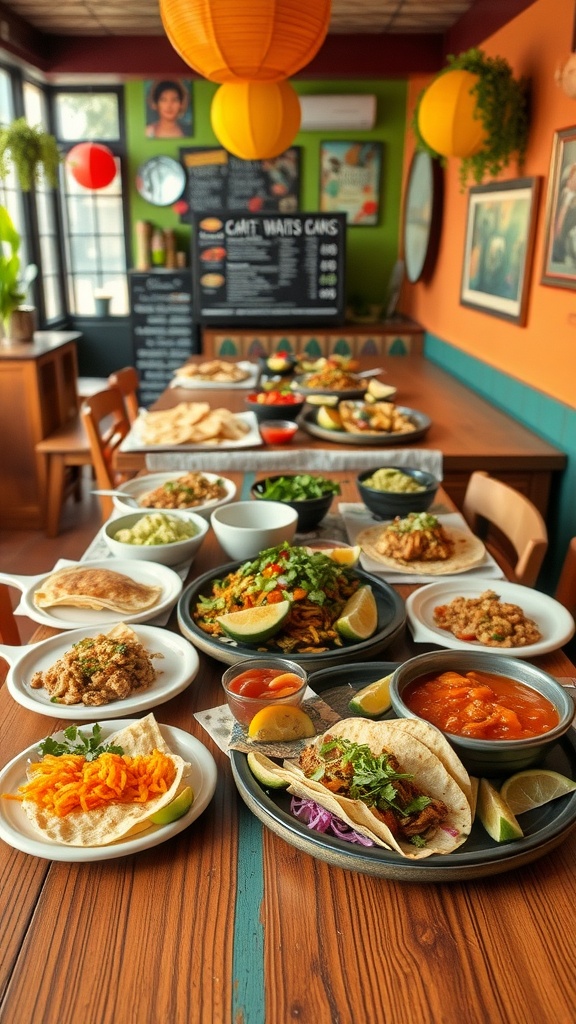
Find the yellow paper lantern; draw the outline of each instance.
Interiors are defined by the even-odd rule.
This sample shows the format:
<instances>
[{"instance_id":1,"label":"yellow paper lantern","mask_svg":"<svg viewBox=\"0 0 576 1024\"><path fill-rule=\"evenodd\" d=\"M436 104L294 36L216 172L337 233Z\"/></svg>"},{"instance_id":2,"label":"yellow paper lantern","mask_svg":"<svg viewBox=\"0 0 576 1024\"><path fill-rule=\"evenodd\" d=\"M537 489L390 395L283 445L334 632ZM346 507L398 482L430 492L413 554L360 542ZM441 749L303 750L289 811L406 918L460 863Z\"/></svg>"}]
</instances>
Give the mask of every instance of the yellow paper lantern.
<instances>
[{"instance_id":1,"label":"yellow paper lantern","mask_svg":"<svg viewBox=\"0 0 576 1024\"><path fill-rule=\"evenodd\" d=\"M230 153L243 159L268 159L277 156L289 147L300 127L301 111L299 98L288 81L268 83L260 82L224 83L215 93L211 107L211 121L214 132L221 143Z\"/></svg>"},{"instance_id":2,"label":"yellow paper lantern","mask_svg":"<svg viewBox=\"0 0 576 1024\"><path fill-rule=\"evenodd\" d=\"M418 115L418 126L423 139L436 153L447 157L451 156L461 158L469 157L480 151L487 136L481 120L476 115L476 98L472 90L478 82L478 76L465 70L452 70L439 75L426 90L421 100Z\"/></svg>"},{"instance_id":3,"label":"yellow paper lantern","mask_svg":"<svg viewBox=\"0 0 576 1024\"><path fill-rule=\"evenodd\" d=\"M160 0L160 11L165 31L172 46L187 64L205 78L221 83L244 81L279 81L290 77L311 61L320 48L328 31L332 0Z\"/></svg>"}]
</instances>

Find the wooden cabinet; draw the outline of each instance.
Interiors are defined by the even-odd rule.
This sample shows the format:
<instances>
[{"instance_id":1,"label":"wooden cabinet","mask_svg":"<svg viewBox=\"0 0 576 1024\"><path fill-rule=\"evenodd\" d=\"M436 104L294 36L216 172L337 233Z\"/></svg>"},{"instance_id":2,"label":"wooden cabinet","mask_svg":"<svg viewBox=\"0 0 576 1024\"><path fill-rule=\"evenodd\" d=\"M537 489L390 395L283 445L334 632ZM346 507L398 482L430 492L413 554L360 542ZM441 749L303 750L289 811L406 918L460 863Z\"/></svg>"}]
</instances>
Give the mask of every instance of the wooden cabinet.
<instances>
[{"instance_id":1,"label":"wooden cabinet","mask_svg":"<svg viewBox=\"0 0 576 1024\"><path fill-rule=\"evenodd\" d=\"M35 444L63 424L77 415L77 357L76 344L81 335L77 332L48 332L36 332L33 343L0 347L0 436L2 440L2 451L0 459L0 524L5 527L41 528L43 524L45 487L43 463L35 455Z\"/></svg>"}]
</instances>

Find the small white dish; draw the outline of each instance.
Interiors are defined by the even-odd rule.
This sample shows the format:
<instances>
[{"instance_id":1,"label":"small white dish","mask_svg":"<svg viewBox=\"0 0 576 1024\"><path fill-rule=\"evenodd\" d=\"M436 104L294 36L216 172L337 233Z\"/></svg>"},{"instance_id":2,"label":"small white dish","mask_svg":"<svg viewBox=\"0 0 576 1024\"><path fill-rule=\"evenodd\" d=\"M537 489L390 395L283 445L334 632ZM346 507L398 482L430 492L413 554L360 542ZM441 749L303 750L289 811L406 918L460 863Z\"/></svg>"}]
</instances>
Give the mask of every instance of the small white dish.
<instances>
[{"instance_id":1,"label":"small white dish","mask_svg":"<svg viewBox=\"0 0 576 1024\"><path fill-rule=\"evenodd\" d=\"M298 520L298 511L283 502L265 501L242 501L232 503L214 510L211 515L211 524L217 539L228 556L235 560L245 560L256 556L262 551L285 541L291 544L296 531Z\"/></svg>"},{"instance_id":2,"label":"small white dish","mask_svg":"<svg viewBox=\"0 0 576 1024\"><path fill-rule=\"evenodd\" d=\"M119 511L127 514L136 510L129 500L124 502L121 495L125 494L127 499L133 499L138 503L143 495L158 488L182 478L186 474L181 470L180 472L160 472L139 476L120 485L117 489L120 495L114 497L113 502L115 508ZM202 476L212 483L220 480L226 492L224 497L211 499L200 505L190 506L189 511L208 519L213 509L234 500L237 489L233 481L216 473L202 472ZM138 506L143 509L148 507Z\"/></svg>"},{"instance_id":3,"label":"small white dish","mask_svg":"<svg viewBox=\"0 0 576 1024\"><path fill-rule=\"evenodd\" d=\"M208 520L190 511L141 510L110 519L103 527L102 535L111 553L117 558L148 561L168 566L177 566L185 563L191 564L198 552L209 528ZM149 516L160 516L164 519L182 521L195 530L194 536L168 543L148 545L126 542L117 539L117 534L124 529L132 530L140 521Z\"/></svg>"}]
</instances>

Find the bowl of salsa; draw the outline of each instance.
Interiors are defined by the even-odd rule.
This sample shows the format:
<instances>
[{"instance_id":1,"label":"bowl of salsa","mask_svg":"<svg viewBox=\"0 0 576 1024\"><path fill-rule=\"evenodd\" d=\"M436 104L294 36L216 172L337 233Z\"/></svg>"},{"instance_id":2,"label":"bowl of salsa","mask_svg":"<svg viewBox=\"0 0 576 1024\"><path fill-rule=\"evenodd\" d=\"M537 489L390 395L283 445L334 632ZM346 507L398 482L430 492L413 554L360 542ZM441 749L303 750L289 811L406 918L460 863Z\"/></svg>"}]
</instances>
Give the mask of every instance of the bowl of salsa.
<instances>
[{"instance_id":1,"label":"bowl of salsa","mask_svg":"<svg viewBox=\"0 0 576 1024\"><path fill-rule=\"evenodd\" d=\"M307 687L307 672L300 665L287 659L255 658L244 659L229 667L224 673L221 681L231 713L242 726L247 728L255 714L263 708L272 705L300 705Z\"/></svg>"},{"instance_id":2,"label":"bowl of salsa","mask_svg":"<svg viewBox=\"0 0 576 1024\"><path fill-rule=\"evenodd\" d=\"M278 420L266 420L259 423L259 430L264 443L270 445L279 445L286 444L291 442L298 429L298 423L291 420L280 419Z\"/></svg>"},{"instance_id":3,"label":"bowl of salsa","mask_svg":"<svg viewBox=\"0 0 576 1024\"><path fill-rule=\"evenodd\" d=\"M390 687L392 709L399 718L420 718L436 726L452 746L470 773L487 776L511 774L538 763L549 748L570 728L576 709L569 692L546 672L527 662L484 652L437 651L412 658L395 670Z\"/></svg>"}]
</instances>

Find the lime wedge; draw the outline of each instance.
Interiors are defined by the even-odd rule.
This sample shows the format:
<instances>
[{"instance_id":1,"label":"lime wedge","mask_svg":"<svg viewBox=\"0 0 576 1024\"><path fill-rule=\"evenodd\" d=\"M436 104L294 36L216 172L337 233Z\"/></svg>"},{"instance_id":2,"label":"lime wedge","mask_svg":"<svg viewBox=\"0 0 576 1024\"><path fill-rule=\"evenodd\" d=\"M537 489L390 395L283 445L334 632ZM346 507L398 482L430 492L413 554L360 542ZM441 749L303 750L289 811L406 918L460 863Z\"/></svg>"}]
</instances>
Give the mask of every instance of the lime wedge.
<instances>
[{"instance_id":1,"label":"lime wedge","mask_svg":"<svg viewBox=\"0 0 576 1024\"><path fill-rule=\"evenodd\" d=\"M378 613L376 601L370 585L364 585L359 588L346 603L341 615L335 623L336 630L344 639L356 641L364 640L373 635L376 630L378 622Z\"/></svg>"},{"instance_id":2,"label":"lime wedge","mask_svg":"<svg viewBox=\"0 0 576 1024\"><path fill-rule=\"evenodd\" d=\"M479 782L478 797L476 813L487 832L497 842L504 842L518 839L523 837L523 832L517 820L507 804L495 787L487 779L481 778Z\"/></svg>"},{"instance_id":3,"label":"lime wedge","mask_svg":"<svg viewBox=\"0 0 576 1024\"><path fill-rule=\"evenodd\" d=\"M341 417L337 409L332 408L324 404L318 408L317 417L317 424L323 428L332 431L340 431L343 429Z\"/></svg>"},{"instance_id":4,"label":"lime wedge","mask_svg":"<svg viewBox=\"0 0 576 1024\"><path fill-rule=\"evenodd\" d=\"M248 764L253 775L264 787L271 789L287 788L288 783L276 775L274 770L276 766L274 762L263 754L255 751L250 751L247 756Z\"/></svg>"},{"instance_id":5,"label":"lime wedge","mask_svg":"<svg viewBox=\"0 0 576 1024\"><path fill-rule=\"evenodd\" d=\"M194 800L194 794L191 786L186 786L175 799L152 815L149 820L154 824L161 825L166 825L180 818L188 811Z\"/></svg>"},{"instance_id":6,"label":"lime wedge","mask_svg":"<svg viewBox=\"0 0 576 1024\"><path fill-rule=\"evenodd\" d=\"M383 400L396 394L397 389L393 386L388 385L373 377L369 382L367 391L369 395L376 400L378 399Z\"/></svg>"},{"instance_id":7,"label":"lime wedge","mask_svg":"<svg viewBox=\"0 0 576 1024\"><path fill-rule=\"evenodd\" d=\"M347 706L350 710L367 718L376 718L385 713L391 707L390 692L390 681L392 677L392 672L386 676L371 683L356 693Z\"/></svg>"},{"instance_id":8,"label":"lime wedge","mask_svg":"<svg viewBox=\"0 0 576 1024\"><path fill-rule=\"evenodd\" d=\"M264 605L218 616L217 619L225 633L233 639L248 644L254 644L263 642L279 631L289 614L291 605L290 601L286 600L275 604Z\"/></svg>"},{"instance_id":9,"label":"lime wedge","mask_svg":"<svg viewBox=\"0 0 576 1024\"><path fill-rule=\"evenodd\" d=\"M576 782L569 778L553 770L537 768L522 771L513 775L505 781L500 790L500 794L515 815L520 814L563 796L576 790Z\"/></svg>"}]
</instances>

